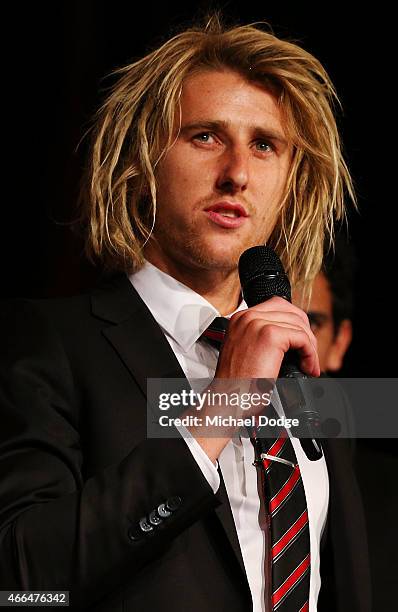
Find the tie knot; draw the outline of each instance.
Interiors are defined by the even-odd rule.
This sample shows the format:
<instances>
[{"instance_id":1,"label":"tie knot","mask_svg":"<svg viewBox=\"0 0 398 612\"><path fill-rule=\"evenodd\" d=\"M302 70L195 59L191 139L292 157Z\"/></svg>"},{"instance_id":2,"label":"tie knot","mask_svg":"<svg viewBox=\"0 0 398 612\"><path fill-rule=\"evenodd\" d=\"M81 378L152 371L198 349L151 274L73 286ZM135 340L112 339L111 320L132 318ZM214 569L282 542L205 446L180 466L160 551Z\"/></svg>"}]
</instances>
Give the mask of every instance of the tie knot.
<instances>
[{"instance_id":1,"label":"tie knot","mask_svg":"<svg viewBox=\"0 0 398 612\"><path fill-rule=\"evenodd\" d=\"M204 339L217 349L220 350L222 343L223 343L228 326L229 322L229 319L222 317L216 317L213 321L202 334L201 339Z\"/></svg>"}]
</instances>

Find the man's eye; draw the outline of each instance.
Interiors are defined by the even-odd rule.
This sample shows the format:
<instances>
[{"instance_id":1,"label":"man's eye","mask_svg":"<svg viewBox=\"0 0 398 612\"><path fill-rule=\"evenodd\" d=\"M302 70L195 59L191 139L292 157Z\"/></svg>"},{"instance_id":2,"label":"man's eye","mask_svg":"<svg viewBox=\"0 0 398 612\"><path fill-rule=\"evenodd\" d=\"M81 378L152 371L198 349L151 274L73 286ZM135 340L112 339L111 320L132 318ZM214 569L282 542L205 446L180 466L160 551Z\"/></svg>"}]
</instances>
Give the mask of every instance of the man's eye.
<instances>
[{"instance_id":1,"label":"man's eye","mask_svg":"<svg viewBox=\"0 0 398 612\"><path fill-rule=\"evenodd\" d=\"M311 320L310 325L311 330L315 335L317 331L318 332L321 327L321 326L318 322L314 321L312 321Z\"/></svg>"},{"instance_id":2,"label":"man's eye","mask_svg":"<svg viewBox=\"0 0 398 612\"><path fill-rule=\"evenodd\" d=\"M322 313L319 313L307 312L308 317L310 325L312 331L315 333L325 326L324 325L328 322L328 317Z\"/></svg>"},{"instance_id":3,"label":"man's eye","mask_svg":"<svg viewBox=\"0 0 398 612\"><path fill-rule=\"evenodd\" d=\"M274 149L273 148L268 142L264 141L257 141L256 144L257 150L258 150L265 153L270 152Z\"/></svg>"},{"instance_id":4,"label":"man's eye","mask_svg":"<svg viewBox=\"0 0 398 612\"><path fill-rule=\"evenodd\" d=\"M210 142L213 140L213 136L211 133L205 132L204 133L200 133L194 136L194 139L200 141L198 142L206 143Z\"/></svg>"}]
</instances>

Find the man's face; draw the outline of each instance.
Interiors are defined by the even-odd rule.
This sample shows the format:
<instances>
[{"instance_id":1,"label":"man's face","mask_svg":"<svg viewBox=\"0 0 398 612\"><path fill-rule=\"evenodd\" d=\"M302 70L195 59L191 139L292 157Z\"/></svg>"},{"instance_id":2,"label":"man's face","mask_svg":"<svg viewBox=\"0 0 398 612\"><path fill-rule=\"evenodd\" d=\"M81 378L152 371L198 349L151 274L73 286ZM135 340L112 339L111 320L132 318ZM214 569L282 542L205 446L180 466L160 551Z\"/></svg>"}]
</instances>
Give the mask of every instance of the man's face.
<instances>
[{"instance_id":1,"label":"man's face","mask_svg":"<svg viewBox=\"0 0 398 612\"><path fill-rule=\"evenodd\" d=\"M160 268L172 273L176 269L234 270L244 249L265 242L275 225L291 159L291 148L287 143L280 110L273 96L258 85L249 83L233 71L209 71L196 74L185 81L181 101L181 129L178 133L179 114L176 119L176 139L157 167L158 207L154 234L157 241L151 241L146 250L146 257Z\"/></svg>"},{"instance_id":2,"label":"man's face","mask_svg":"<svg viewBox=\"0 0 398 612\"><path fill-rule=\"evenodd\" d=\"M312 288L312 294L310 303L307 310L307 313L310 320L312 330L317 339L318 354L320 363L321 370L326 372L337 371L342 367L344 356L351 341L352 333L351 321L347 319L342 320L337 330L335 328L333 316L333 297L329 282L321 271L315 278ZM293 292L293 302L300 305L301 301L301 295L297 292Z\"/></svg>"}]
</instances>

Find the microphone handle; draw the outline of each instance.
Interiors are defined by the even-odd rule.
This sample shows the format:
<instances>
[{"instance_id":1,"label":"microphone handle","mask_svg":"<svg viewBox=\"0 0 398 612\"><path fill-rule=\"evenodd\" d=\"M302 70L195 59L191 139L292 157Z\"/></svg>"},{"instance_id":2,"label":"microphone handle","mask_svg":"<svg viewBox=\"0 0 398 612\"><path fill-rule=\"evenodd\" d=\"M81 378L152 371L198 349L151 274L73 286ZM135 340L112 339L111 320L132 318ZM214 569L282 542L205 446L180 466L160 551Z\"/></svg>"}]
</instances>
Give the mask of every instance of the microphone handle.
<instances>
[{"instance_id":1,"label":"microphone handle","mask_svg":"<svg viewBox=\"0 0 398 612\"><path fill-rule=\"evenodd\" d=\"M301 371L298 364L299 360L297 352L291 350L286 353L280 369L280 376L277 381L278 392L284 409L287 415L292 418L297 418L300 424L298 430L293 435L300 438L300 443L308 459L314 461L322 457L322 451L320 443L316 439L316 433L320 431L321 426L319 413L315 409L308 405L301 388L301 381L310 378Z\"/></svg>"}]
</instances>

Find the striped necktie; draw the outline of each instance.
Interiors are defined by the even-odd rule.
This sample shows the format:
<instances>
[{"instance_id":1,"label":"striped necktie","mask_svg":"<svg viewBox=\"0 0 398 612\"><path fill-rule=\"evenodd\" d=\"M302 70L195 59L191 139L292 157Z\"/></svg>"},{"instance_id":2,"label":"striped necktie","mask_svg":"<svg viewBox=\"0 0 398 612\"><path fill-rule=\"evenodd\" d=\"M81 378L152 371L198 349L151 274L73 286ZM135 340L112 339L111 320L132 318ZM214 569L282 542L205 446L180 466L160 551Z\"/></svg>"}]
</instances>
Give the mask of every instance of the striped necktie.
<instances>
[{"instance_id":1,"label":"striped necktie","mask_svg":"<svg viewBox=\"0 0 398 612\"><path fill-rule=\"evenodd\" d=\"M261 493L261 507L266 516L266 522L271 534L271 550L266 552L266 576L272 575L272 584L266 584L265 589L268 594L267 599L272 601L272 610L280 612L309 612L310 564L310 544L308 514L304 488L294 449L285 429L281 428L278 437L270 439L262 437L260 428L254 427L249 432L255 452L255 464L260 471ZM215 347L220 349L228 326L228 319L218 316L201 336ZM270 407L273 412L271 416L277 415L271 405Z\"/></svg>"}]
</instances>

